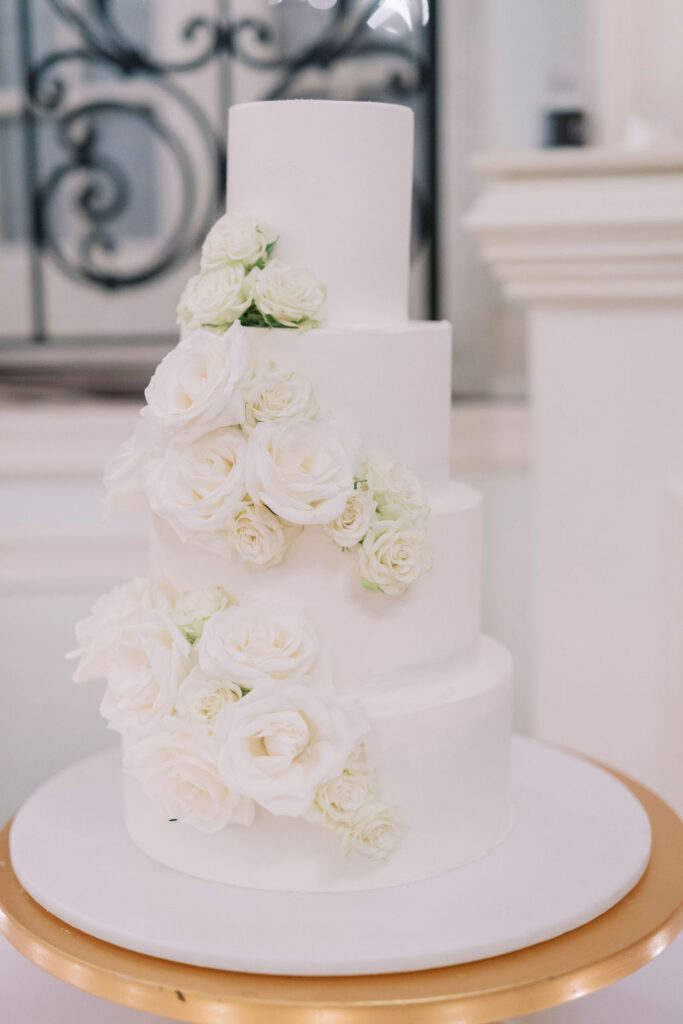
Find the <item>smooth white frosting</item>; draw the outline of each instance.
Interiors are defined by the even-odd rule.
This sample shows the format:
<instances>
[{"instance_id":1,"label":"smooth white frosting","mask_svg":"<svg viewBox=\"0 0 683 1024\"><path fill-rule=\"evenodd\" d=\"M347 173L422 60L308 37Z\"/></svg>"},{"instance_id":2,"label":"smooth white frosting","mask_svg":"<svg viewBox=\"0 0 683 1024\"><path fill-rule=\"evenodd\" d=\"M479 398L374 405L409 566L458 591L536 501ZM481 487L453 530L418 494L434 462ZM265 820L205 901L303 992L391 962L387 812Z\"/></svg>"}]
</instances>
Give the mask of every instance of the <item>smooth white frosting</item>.
<instances>
[{"instance_id":1,"label":"smooth white frosting","mask_svg":"<svg viewBox=\"0 0 683 1024\"><path fill-rule=\"evenodd\" d=\"M280 235L275 254L281 261L307 266L327 288L327 316L330 324L397 324L407 319L413 138L413 114L407 107L392 104L331 101L288 100L235 105L229 111L227 211L252 215L267 223Z\"/></svg>"},{"instance_id":2,"label":"smooth white frosting","mask_svg":"<svg viewBox=\"0 0 683 1024\"><path fill-rule=\"evenodd\" d=\"M427 486L444 483L449 476L451 385L451 328L447 322L409 322L399 328L376 327L338 328L328 327L304 332L247 328L253 358L273 361L283 369L296 371L311 380L322 412L328 412L353 429L371 457L402 462Z\"/></svg>"},{"instance_id":3,"label":"smooth white frosting","mask_svg":"<svg viewBox=\"0 0 683 1024\"><path fill-rule=\"evenodd\" d=\"M465 671L448 666L418 673L406 690L392 691L389 701L376 696L365 701L373 729L366 744L369 762L377 769L381 797L406 825L399 848L384 862L344 857L337 835L303 820L271 816L260 811L253 826L231 826L211 836L178 823L164 820L130 777L125 782L125 811L128 834L141 850L160 862L190 875L237 886L294 891L339 891L390 886L432 877L481 856L503 839L512 821L509 768L511 658L506 650L488 639L483 639L475 662Z\"/></svg>"}]
</instances>

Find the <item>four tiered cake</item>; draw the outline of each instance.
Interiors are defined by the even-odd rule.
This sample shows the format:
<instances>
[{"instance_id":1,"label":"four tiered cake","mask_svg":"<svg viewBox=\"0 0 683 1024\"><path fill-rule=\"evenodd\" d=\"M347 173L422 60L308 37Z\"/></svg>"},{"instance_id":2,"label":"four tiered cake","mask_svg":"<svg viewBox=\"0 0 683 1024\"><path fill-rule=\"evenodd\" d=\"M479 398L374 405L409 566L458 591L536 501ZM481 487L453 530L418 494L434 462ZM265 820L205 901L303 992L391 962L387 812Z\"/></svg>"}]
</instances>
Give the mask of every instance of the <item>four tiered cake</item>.
<instances>
[{"instance_id":1,"label":"four tiered cake","mask_svg":"<svg viewBox=\"0 0 683 1024\"><path fill-rule=\"evenodd\" d=\"M238 886L298 891L360 889L400 884L432 876L479 857L504 838L511 821L509 765L511 659L503 648L480 634L481 499L478 493L449 479L450 329L447 323L411 322L407 316L413 132L411 112L404 107L370 103L283 101L235 106L229 114L228 210L206 238L199 273L189 282L178 308L182 340L156 369L135 434L106 476L112 499L141 499L150 511L150 578L134 580L102 598L78 629L78 679L107 678L102 713L123 736L126 828L133 842L153 859L189 874Z\"/></svg>"}]
</instances>

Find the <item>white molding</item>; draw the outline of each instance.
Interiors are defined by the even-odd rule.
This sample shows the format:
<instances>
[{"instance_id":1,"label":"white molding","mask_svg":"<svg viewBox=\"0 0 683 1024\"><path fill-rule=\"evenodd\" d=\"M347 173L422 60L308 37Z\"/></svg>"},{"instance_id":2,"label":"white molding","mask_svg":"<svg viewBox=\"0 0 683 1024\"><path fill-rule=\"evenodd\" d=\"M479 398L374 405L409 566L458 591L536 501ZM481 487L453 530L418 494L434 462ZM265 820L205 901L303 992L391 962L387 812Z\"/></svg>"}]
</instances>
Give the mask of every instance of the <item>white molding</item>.
<instances>
[{"instance_id":1,"label":"white molding","mask_svg":"<svg viewBox=\"0 0 683 1024\"><path fill-rule=\"evenodd\" d=\"M49 403L19 404L0 407L0 479L16 477L25 478L101 476L105 462L117 452L120 446L133 430L139 407L133 403L77 403L65 404Z\"/></svg>"},{"instance_id":2,"label":"white molding","mask_svg":"<svg viewBox=\"0 0 683 1024\"><path fill-rule=\"evenodd\" d=\"M472 158L472 165L478 171L491 177L509 179L561 177L606 176L644 174L680 173L683 169L683 146L648 150L621 150L614 148L593 147L501 152L494 151L475 154Z\"/></svg>"},{"instance_id":3,"label":"white molding","mask_svg":"<svg viewBox=\"0 0 683 1024\"><path fill-rule=\"evenodd\" d=\"M132 431L139 407L132 403L28 404L0 407L0 478L38 478L101 477L105 462L114 455ZM490 401L485 402L463 402L455 405L452 412L452 446L451 469L457 475L458 471L529 465L529 408L522 402Z\"/></svg>"},{"instance_id":4,"label":"white molding","mask_svg":"<svg viewBox=\"0 0 683 1024\"><path fill-rule=\"evenodd\" d=\"M79 590L109 586L126 578L144 573L147 562L146 532L142 524L140 530L129 532L98 529L82 530L3 530L0 534L0 591L22 591Z\"/></svg>"},{"instance_id":5,"label":"white molding","mask_svg":"<svg viewBox=\"0 0 683 1024\"><path fill-rule=\"evenodd\" d=\"M509 469L529 470L531 460L531 413L527 402L494 401L464 403L454 406L451 419L451 472L455 477L462 473Z\"/></svg>"},{"instance_id":6,"label":"white molding","mask_svg":"<svg viewBox=\"0 0 683 1024\"><path fill-rule=\"evenodd\" d=\"M610 301L615 300L680 302L683 298L683 151L632 155L590 149L581 153L547 152L523 155L479 157L478 166L494 176L465 219L465 226L478 237L483 258L510 298L548 302Z\"/></svg>"}]
</instances>

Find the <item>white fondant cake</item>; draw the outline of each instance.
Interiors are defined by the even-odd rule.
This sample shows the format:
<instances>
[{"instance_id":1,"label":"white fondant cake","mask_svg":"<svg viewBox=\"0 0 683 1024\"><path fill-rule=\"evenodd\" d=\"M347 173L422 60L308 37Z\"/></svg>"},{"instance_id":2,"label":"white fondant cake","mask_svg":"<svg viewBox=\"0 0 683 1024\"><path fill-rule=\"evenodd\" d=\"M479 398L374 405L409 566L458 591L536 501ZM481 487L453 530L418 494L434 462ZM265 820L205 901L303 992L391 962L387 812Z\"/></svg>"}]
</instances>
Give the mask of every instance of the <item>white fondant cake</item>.
<instances>
[{"instance_id":1,"label":"white fondant cake","mask_svg":"<svg viewBox=\"0 0 683 1024\"><path fill-rule=\"evenodd\" d=\"M108 680L101 712L123 736L126 826L133 841L152 858L187 874L239 886L297 891L365 889L429 878L480 856L502 840L511 822L509 771L511 657L480 633L481 501L476 491L449 480L450 326L406 320L412 164L412 114L404 107L342 102L282 101L232 107L229 126L228 211L206 238L200 273L189 282L178 309L183 340L156 370L135 437L107 474L112 496L141 495L150 512L150 580L133 582L102 599L78 630L79 680L103 676Z\"/></svg>"},{"instance_id":2,"label":"white fondant cake","mask_svg":"<svg viewBox=\"0 0 683 1024\"><path fill-rule=\"evenodd\" d=\"M407 108L374 103L285 101L243 104L230 108L228 132L228 212L256 213L279 231L278 259L312 268L327 288L327 318L330 326L391 327L407 322L410 225L413 164L413 117Z\"/></svg>"}]
</instances>

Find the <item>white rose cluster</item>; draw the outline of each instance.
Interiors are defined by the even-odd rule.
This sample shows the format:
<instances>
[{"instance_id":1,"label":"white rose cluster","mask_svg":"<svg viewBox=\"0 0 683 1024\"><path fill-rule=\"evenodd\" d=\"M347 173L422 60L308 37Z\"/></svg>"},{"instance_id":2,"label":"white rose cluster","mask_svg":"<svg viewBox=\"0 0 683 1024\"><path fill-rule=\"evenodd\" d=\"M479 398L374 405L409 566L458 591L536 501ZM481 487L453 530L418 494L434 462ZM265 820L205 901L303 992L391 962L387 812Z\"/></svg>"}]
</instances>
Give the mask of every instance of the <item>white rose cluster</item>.
<instances>
[{"instance_id":1,"label":"white rose cluster","mask_svg":"<svg viewBox=\"0 0 683 1024\"><path fill-rule=\"evenodd\" d=\"M205 589L198 591L187 591L180 593L173 605L173 616L181 631L190 643L194 643L201 637L206 622L216 613L233 606L236 602L229 592L219 585L212 585Z\"/></svg>"},{"instance_id":2,"label":"white rose cluster","mask_svg":"<svg viewBox=\"0 0 683 1024\"><path fill-rule=\"evenodd\" d=\"M245 322L276 327L308 329L317 326L323 318L326 293L324 288L309 271L301 267L288 265L274 259L263 269L255 268L249 276L253 309Z\"/></svg>"},{"instance_id":3,"label":"white rose cluster","mask_svg":"<svg viewBox=\"0 0 683 1024\"><path fill-rule=\"evenodd\" d=\"M203 244L201 252L201 267L202 271L220 270L229 266L240 266L247 272L256 266L264 265L277 240L276 236L265 226L252 217L226 213L211 228Z\"/></svg>"},{"instance_id":4,"label":"white rose cluster","mask_svg":"<svg viewBox=\"0 0 683 1024\"><path fill-rule=\"evenodd\" d=\"M410 584L431 567L427 535L428 503L424 490L415 476L404 466L397 462L385 463L370 463L354 482L354 491L348 495L342 513L326 526L327 531L343 550L357 548L360 566L361 581L364 588L396 596L404 592Z\"/></svg>"},{"instance_id":5,"label":"white rose cluster","mask_svg":"<svg viewBox=\"0 0 683 1024\"><path fill-rule=\"evenodd\" d=\"M161 428L207 428L211 425L232 426L240 423L244 415L244 402L242 388L248 371L249 348L245 333L238 325L221 337L200 329L183 339L159 364L145 392L147 405L144 411L144 417Z\"/></svg>"},{"instance_id":6,"label":"white rose cluster","mask_svg":"<svg viewBox=\"0 0 683 1024\"><path fill-rule=\"evenodd\" d=\"M354 797L336 794L335 779L349 773L354 755L370 725L359 702L336 695L325 673L317 636L305 614L277 604L238 602L220 586L179 593L168 584L136 579L102 597L77 629L78 649L70 654L81 662L74 675L76 681L104 677L107 683L100 710L112 728L124 734L124 766L165 817L211 833L231 824L250 825L259 808L274 815L311 816L322 803L324 788L330 786L329 819L333 820L332 805L347 809ZM345 850L354 853L347 832L360 826L354 813L342 835ZM365 789L355 803L365 822ZM346 795L347 782L338 791Z\"/></svg>"},{"instance_id":7,"label":"white rose cluster","mask_svg":"<svg viewBox=\"0 0 683 1024\"><path fill-rule=\"evenodd\" d=\"M260 422L251 433L247 450L246 481L247 490L252 498L288 522L303 526L327 523L341 513L352 490L354 481L352 454L340 429L330 421L295 418L284 423Z\"/></svg>"},{"instance_id":8,"label":"white rose cluster","mask_svg":"<svg viewBox=\"0 0 683 1024\"><path fill-rule=\"evenodd\" d=\"M158 505L164 510L174 498L164 479L166 471L172 475L181 494L196 472L204 477L201 495L205 506L212 503L209 484L214 483L225 492L226 474L218 473L215 459L213 475L207 472L211 461L210 447L201 440L214 431L220 432L222 448L237 433L244 416L243 387L251 372L249 365L250 352L246 334L238 323L225 334L218 336L199 329L183 339L159 364L145 391L146 404L140 414L132 437L124 444L122 452L110 462L105 471L104 481L109 506ZM185 502L176 519L199 519L190 513ZM200 459L201 467L193 466L195 455ZM236 428L231 434L224 431L229 427ZM242 495L234 500L235 508ZM186 523L181 529L188 530Z\"/></svg>"},{"instance_id":9,"label":"white rose cluster","mask_svg":"<svg viewBox=\"0 0 683 1024\"><path fill-rule=\"evenodd\" d=\"M251 432L260 422L281 423L296 418L314 419L318 413L318 408L310 381L295 372L284 373L271 363L259 373L255 373L244 390L245 411L243 429Z\"/></svg>"},{"instance_id":10,"label":"white rose cluster","mask_svg":"<svg viewBox=\"0 0 683 1024\"><path fill-rule=\"evenodd\" d=\"M268 569L280 563L301 527L325 523L341 514L354 485L355 446L337 424L321 417L310 382L295 372L281 370L270 362L263 365L252 359L249 342L241 324L236 323L222 336L199 329L185 338L162 360L145 392L147 400L134 435L108 469L105 480L109 497L125 504L139 498L186 543L199 544L227 557L235 556L257 568Z\"/></svg>"},{"instance_id":11,"label":"white rose cluster","mask_svg":"<svg viewBox=\"0 0 683 1024\"><path fill-rule=\"evenodd\" d=\"M371 491L358 487L347 496L345 505L338 517L326 525L326 529L335 541L345 550L363 542L373 520L377 509L377 504Z\"/></svg>"},{"instance_id":12,"label":"white rose cluster","mask_svg":"<svg viewBox=\"0 0 683 1024\"><path fill-rule=\"evenodd\" d=\"M255 816L255 806L251 800L226 784L218 769L219 750L217 741L200 727L179 718L169 717L158 724L155 729L133 740L127 747L123 762L124 770L135 778L143 791L157 806L161 814L171 821L177 821L207 833L214 833L231 824L251 825Z\"/></svg>"},{"instance_id":13,"label":"white rose cluster","mask_svg":"<svg viewBox=\"0 0 683 1024\"><path fill-rule=\"evenodd\" d=\"M278 237L253 217L227 213L216 222L207 235L201 250L200 272L188 281L177 307L177 321L184 330L202 329L222 334L238 321L245 325L305 329L317 326L324 317L325 289L307 269L270 259Z\"/></svg>"},{"instance_id":14,"label":"white rose cluster","mask_svg":"<svg viewBox=\"0 0 683 1024\"><path fill-rule=\"evenodd\" d=\"M189 279L182 294L177 310L178 323L182 327L192 329L203 329L221 334L241 318L251 304L251 287L249 278L241 266L230 265L220 269L203 271Z\"/></svg>"},{"instance_id":15,"label":"white rose cluster","mask_svg":"<svg viewBox=\"0 0 683 1024\"><path fill-rule=\"evenodd\" d=\"M362 587L398 596L430 566L426 526L429 508L423 489L412 473L398 463L370 463L359 472L356 442L338 424L321 414L310 382L297 372L255 360L243 323L262 323L290 327L316 324L321 313L324 291L307 272L270 259L277 238L255 219L228 213L215 224L202 247L201 273L188 284L180 316L187 330L178 345L161 361L145 392L146 403L133 436L107 468L105 482L109 503L147 505L181 540L266 570L280 564L301 528L321 525L342 550L357 549Z\"/></svg>"},{"instance_id":16,"label":"white rose cluster","mask_svg":"<svg viewBox=\"0 0 683 1024\"><path fill-rule=\"evenodd\" d=\"M223 530L239 507L245 494L245 465L246 441L241 432L233 427L222 427L204 434L193 440L182 435L171 440L162 455L150 464L146 482L149 505L153 511L172 526L180 539L185 542L207 533L212 535Z\"/></svg>"},{"instance_id":17,"label":"white rose cluster","mask_svg":"<svg viewBox=\"0 0 683 1024\"><path fill-rule=\"evenodd\" d=\"M377 790L376 772L368 765L363 747L359 746L351 755L340 774L319 788L308 814L309 820L328 827L341 837L346 854L378 859L386 858L400 843L400 828L391 809L380 801Z\"/></svg>"},{"instance_id":18,"label":"white rose cluster","mask_svg":"<svg viewBox=\"0 0 683 1024\"><path fill-rule=\"evenodd\" d=\"M357 441L341 426L321 413L310 382L297 372L255 358L245 324L298 329L316 326L323 316L325 291L308 271L271 259L276 237L254 218L227 214L214 225L202 248L200 273L189 281L178 308L182 340L160 363L145 392L146 403L130 441L105 472L108 498L126 504L141 501L187 545L200 545L264 571L279 565L301 529L319 527L343 550L356 552L363 588L397 596L431 566L427 538L428 501L417 479L398 462L360 464ZM386 857L398 843L401 829L379 797L375 775L361 749L369 725L360 703L334 693L328 659L308 618L295 608L243 599L218 585L179 593L169 582L135 579L103 596L78 626L75 680L106 679L101 711L111 728L123 734L126 768L166 817L210 833L233 823L249 825L258 813L305 817L335 831L349 855Z\"/></svg>"}]
</instances>

